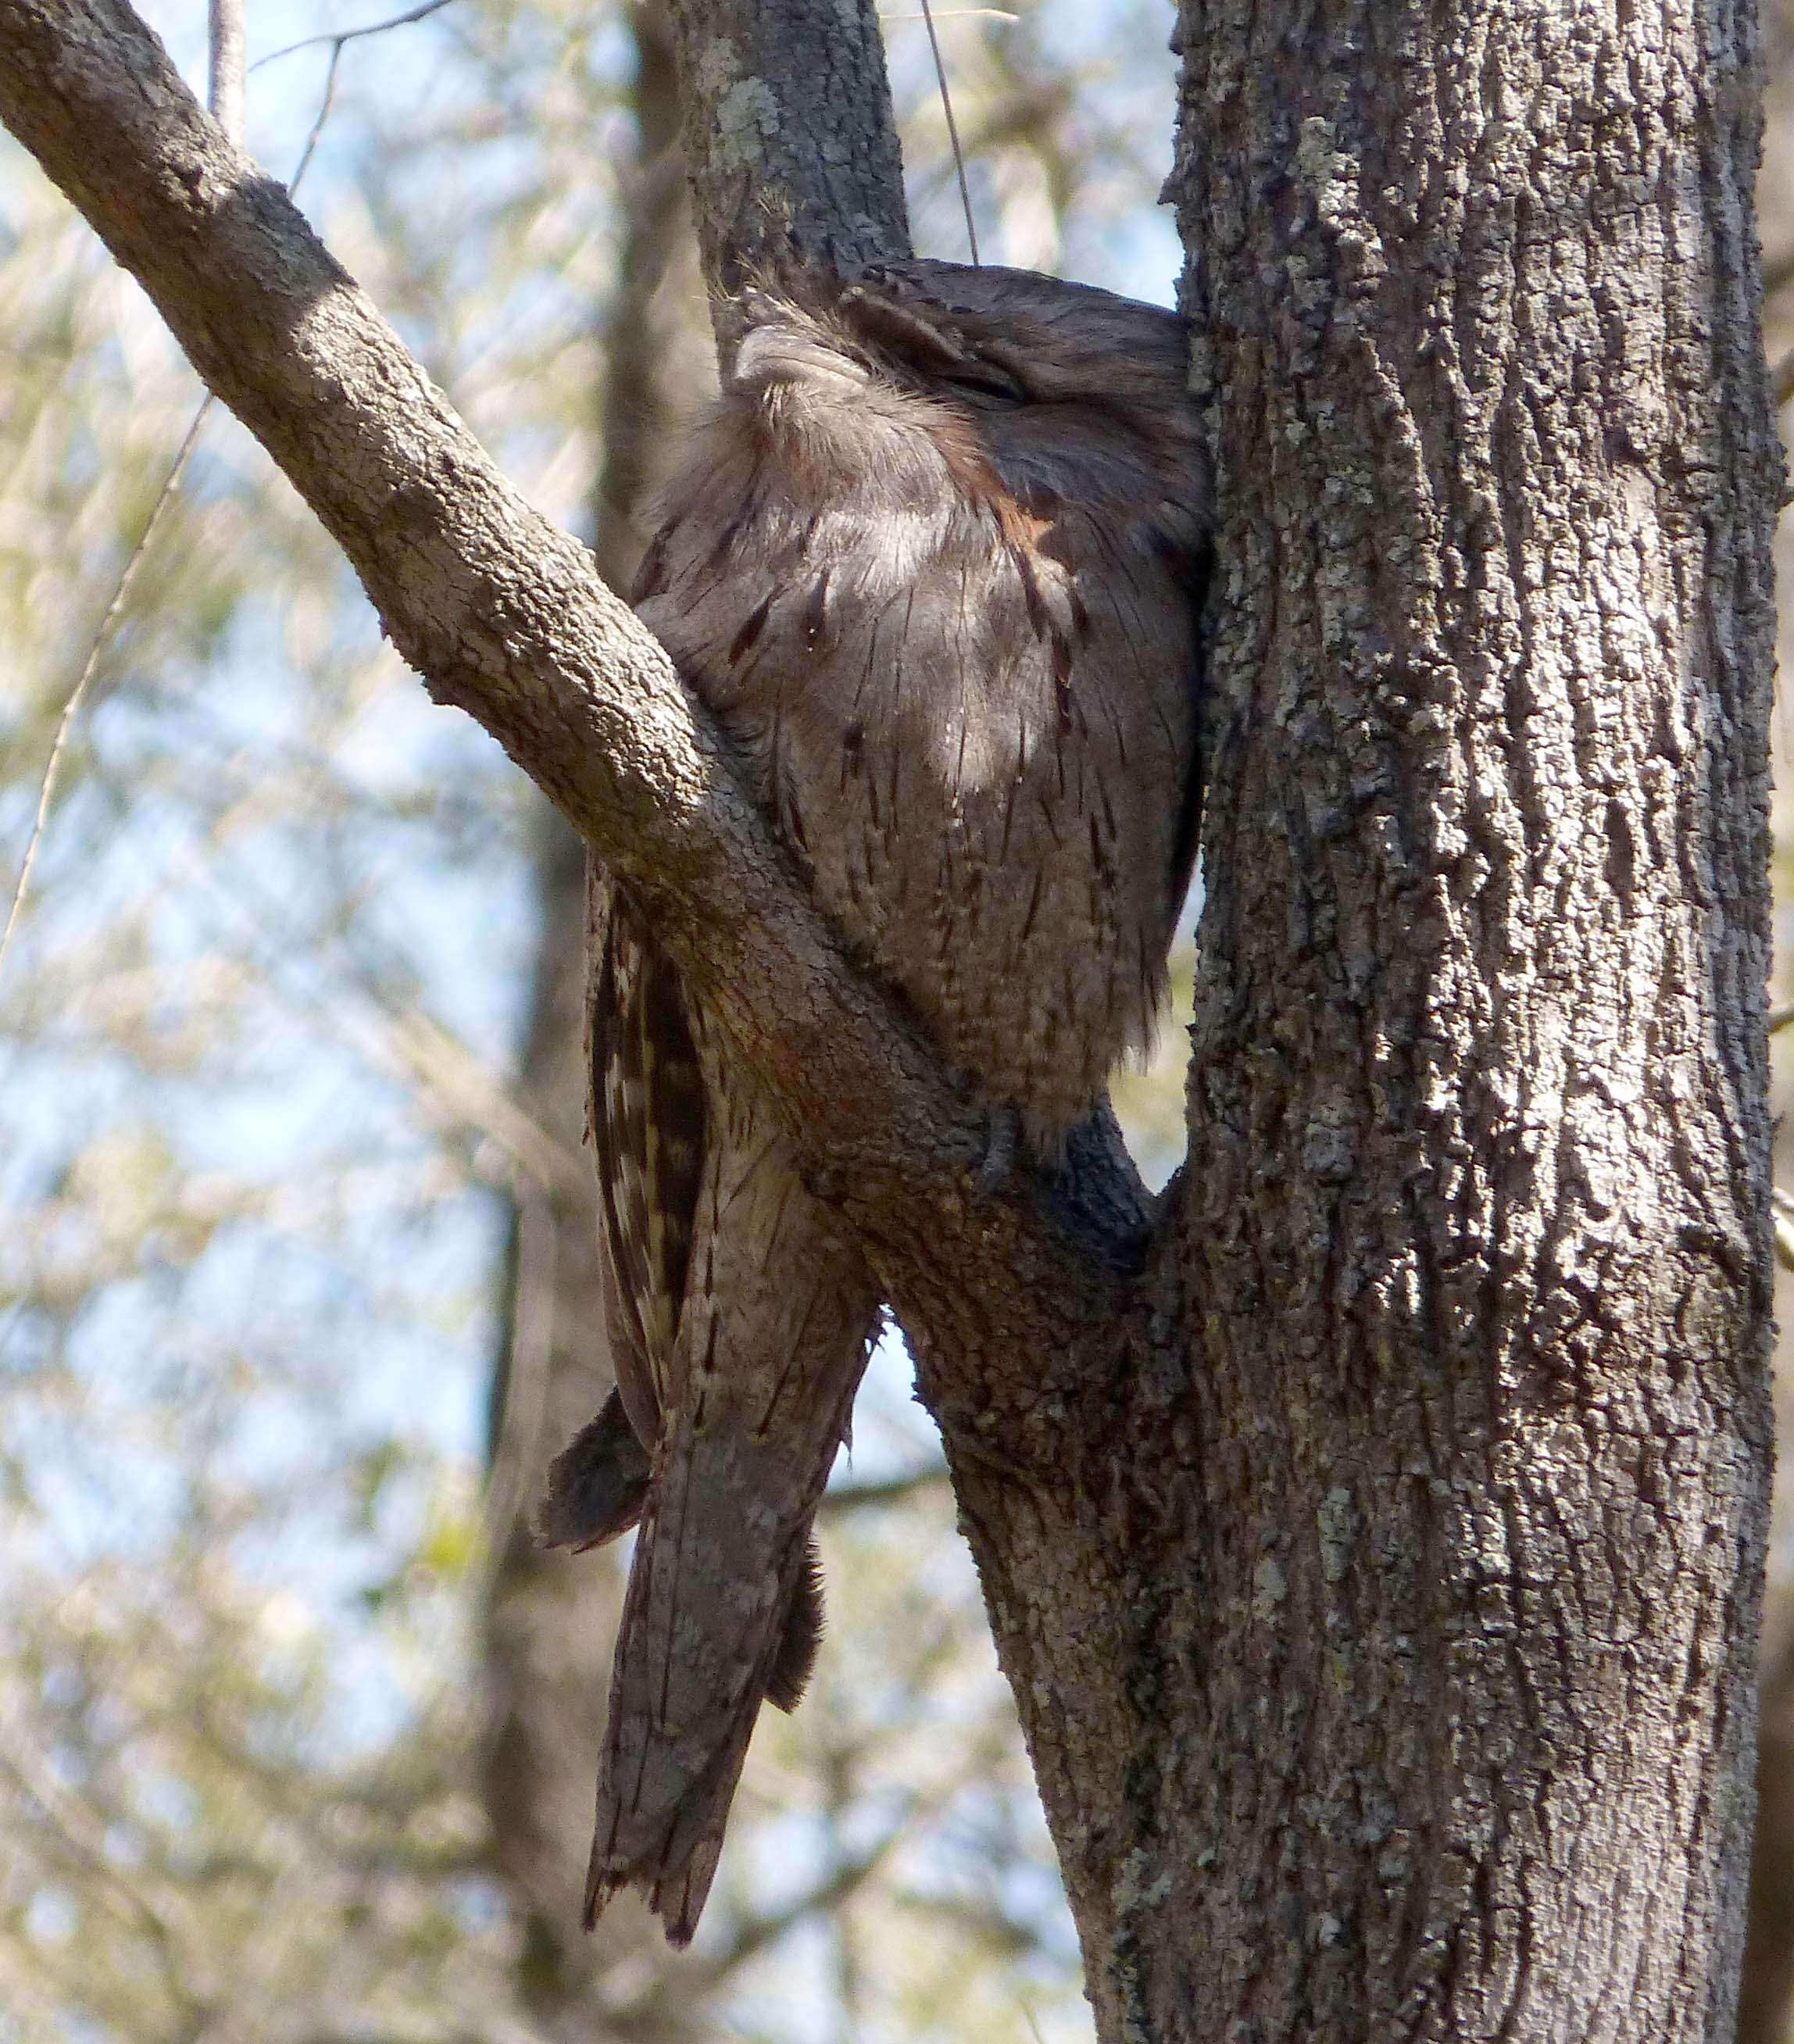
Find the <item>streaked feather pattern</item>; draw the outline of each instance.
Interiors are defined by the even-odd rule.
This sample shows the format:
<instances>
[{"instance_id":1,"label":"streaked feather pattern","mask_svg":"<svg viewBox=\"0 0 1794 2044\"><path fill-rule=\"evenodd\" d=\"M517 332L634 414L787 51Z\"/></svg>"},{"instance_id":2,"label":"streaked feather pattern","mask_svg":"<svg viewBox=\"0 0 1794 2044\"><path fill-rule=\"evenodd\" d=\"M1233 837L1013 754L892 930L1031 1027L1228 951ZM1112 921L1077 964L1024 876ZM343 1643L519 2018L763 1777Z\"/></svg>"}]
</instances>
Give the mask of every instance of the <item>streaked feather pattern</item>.
<instances>
[{"instance_id":1,"label":"streaked feather pattern","mask_svg":"<svg viewBox=\"0 0 1794 2044\"><path fill-rule=\"evenodd\" d=\"M868 272L846 286L803 276L752 292L733 377L693 438L637 582L637 607L737 744L751 783L847 945L901 994L951 1066L1050 1162L1123 1055L1145 1043L1197 841L1198 611L1211 505L1205 457L1184 389L1185 328L1171 313L1025 273L913 262ZM548 1538L586 1546L641 1522L615 1664L588 1895L589 1915L624 1885L642 1886L676 1942L690 1936L715 1869L728 1809L760 1702L794 1704L814 1655L821 1611L810 1522L849 1415L879 1300L856 1249L816 1200L755 1081L713 1043L633 905L601 877L594 882L592 1068L609 1331L619 1395L557 1462L544 1522Z\"/></svg>"}]
</instances>

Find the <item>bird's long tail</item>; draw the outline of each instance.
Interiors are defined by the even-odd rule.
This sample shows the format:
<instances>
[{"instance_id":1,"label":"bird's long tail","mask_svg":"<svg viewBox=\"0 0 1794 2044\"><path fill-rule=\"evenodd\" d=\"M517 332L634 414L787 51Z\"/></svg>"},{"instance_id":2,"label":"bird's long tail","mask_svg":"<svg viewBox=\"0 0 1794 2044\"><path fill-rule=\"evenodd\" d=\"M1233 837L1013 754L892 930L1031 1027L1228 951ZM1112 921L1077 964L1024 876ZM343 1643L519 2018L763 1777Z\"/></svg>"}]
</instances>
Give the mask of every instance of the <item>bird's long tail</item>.
<instances>
[{"instance_id":1,"label":"bird's long tail","mask_svg":"<svg viewBox=\"0 0 1794 2044\"><path fill-rule=\"evenodd\" d=\"M643 1888L675 1945L689 1941L712 1881L728 1811L762 1700L791 1708L808 1678L820 1627L820 1582L812 1528L816 1504L847 1426L878 1302L861 1259L824 1208L802 1190L793 1160L762 1131L758 1140L718 1142L709 1167L679 1341L682 1384L665 1413L616 1651L586 1904L588 1924L622 1887Z\"/></svg>"}]
</instances>

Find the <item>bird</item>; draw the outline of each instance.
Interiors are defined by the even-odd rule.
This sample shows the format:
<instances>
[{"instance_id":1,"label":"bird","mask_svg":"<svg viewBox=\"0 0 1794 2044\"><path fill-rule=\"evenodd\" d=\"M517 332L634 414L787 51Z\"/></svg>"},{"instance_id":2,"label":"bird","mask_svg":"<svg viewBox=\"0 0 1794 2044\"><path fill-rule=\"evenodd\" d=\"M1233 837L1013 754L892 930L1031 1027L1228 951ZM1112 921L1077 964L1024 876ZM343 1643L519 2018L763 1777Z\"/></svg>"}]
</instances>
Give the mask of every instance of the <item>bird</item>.
<instances>
[{"instance_id":1,"label":"bird","mask_svg":"<svg viewBox=\"0 0 1794 2044\"><path fill-rule=\"evenodd\" d=\"M1213 527L1212 472L1200 417L1187 393L1188 325L1169 310L1024 271L912 259L832 275L792 263L743 288L736 358L665 489L632 599L732 746L743 778L848 955L888 989L1022 1157L1051 1170L1120 1061L1147 1044L1200 823L1200 619ZM690 1941L715 1873L727 1815L761 1703L795 1708L816 1660L823 1612L812 1523L879 1319L881 1294L848 1228L810 1188L786 1128L672 968L629 891L597 871L592 887L589 1032L607 1334L617 1390L552 1467L538 1528L545 1543L581 1550L639 1528L615 1656L585 1908L587 1926L620 1888L640 1888L675 1946Z\"/></svg>"}]
</instances>

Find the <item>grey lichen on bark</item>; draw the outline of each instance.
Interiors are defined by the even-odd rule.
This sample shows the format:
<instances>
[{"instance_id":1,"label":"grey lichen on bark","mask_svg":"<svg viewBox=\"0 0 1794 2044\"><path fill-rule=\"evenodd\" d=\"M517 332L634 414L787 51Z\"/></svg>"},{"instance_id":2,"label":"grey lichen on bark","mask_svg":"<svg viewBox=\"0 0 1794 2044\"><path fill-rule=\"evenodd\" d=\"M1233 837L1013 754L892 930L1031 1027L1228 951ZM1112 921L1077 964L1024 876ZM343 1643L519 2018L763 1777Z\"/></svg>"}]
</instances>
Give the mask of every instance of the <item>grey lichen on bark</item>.
<instances>
[{"instance_id":1,"label":"grey lichen on bark","mask_svg":"<svg viewBox=\"0 0 1794 2044\"><path fill-rule=\"evenodd\" d=\"M842 271L909 253L901 156L886 77L882 36L873 0L670 0L680 76L683 138L704 267L713 284L725 293L735 288L746 267L795 255L810 265Z\"/></svg>"}]
</instances>

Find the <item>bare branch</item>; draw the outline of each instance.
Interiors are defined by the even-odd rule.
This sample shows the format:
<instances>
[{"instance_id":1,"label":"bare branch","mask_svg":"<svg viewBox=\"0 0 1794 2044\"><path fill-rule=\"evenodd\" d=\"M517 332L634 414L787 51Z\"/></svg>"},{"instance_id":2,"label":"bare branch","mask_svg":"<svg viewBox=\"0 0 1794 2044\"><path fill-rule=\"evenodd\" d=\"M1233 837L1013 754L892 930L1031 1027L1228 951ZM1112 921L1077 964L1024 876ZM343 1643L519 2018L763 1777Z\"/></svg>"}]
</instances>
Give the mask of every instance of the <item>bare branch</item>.
<instances>
[{"instance_id":1,"label":"bare branch","mask_svg":"<svg viewBox=\"0 0 1794 2044\"><path fill-rule=\"evenodd\" d=\"M344 48L351 42L377 36L421 21L450 5L451 0L421 0L421 3L398 14L347 30L309 36L283 46L258 59L251 69L256 69L308 48L328 45L331 48L332 69Z\"/></svg>"},{"instance_id":2,"label":"bare branch","mask_svg":"<svg viewBox=\"0 0 1794 2044\"><path fill-rule=\"evenodd\" d=\"M874 1509L902 1502L925 1492L946 1487L949 1473L944 1466L935 1466L886 1480L854 1482L835 1486L825 1492L818 1510L824 1520L862 1509Z\"/></svg>"},{"instance_id":3,"label":"bare branch","mask_svg":"<svg viewBox=\"0 0 1794 2044\"><path fill-rule=\"evenodd\" d=\"M36 1762L10 1727L0 1751L0 1776L9 1777L36 1808L60 1849L94 1881L94 1892L110 1912L143 1931L150 1941L166 1990L190 2019L203 2013L205 2000L190 1983L189 1938L178 1919L190 1914L185 1899L173 1892L152 1896L144 1880L132 1878L106 1850L106 1827L85 1800L63 1788L50 1769Z\"/></svg>"},{"instance_id":4,"label":"bare branch","mask_svg":"<svg viewBox=\"0 0 1794 2044\"><path fill-rule=\"evenodd\" d=\"M39 797L3 929L0 929L0 977L21 920L57 785L67 742L114 636L136 574L166 513L173 502L214 401L209 392L198 407L140 533L119 574L110 598L93 636L79 674L60 713L40 783ZM336 38L319 106L289 186L290 195L298 193L332 108L341 43L350 37ZM241 0L217 0L218 6L236 9L236 127L221 118L226 132L240 142L242 126ZM213 38L212 94L214 109L229 83L220 83L219 23L223 17L215 7L212 17ZM432 6L447 4L447 0L429 0Z\"/></svg>"},{"instance_id":5,"label":"bare branch","mask_svg":"<svg viewBox=\"0 0 1794 2044\"><path fill-rule=\"evenodd\" d=\"M38 800L3 928L0 930L0 974L3 974L6 962L21 919L58 782L67 740L113 636L129 592L153 536L176 493L213 402L209 396L198 408L151 509L139 536L121 567L111 597L91 639L81 670L59 715L40 783Z\"/></svg>"},{"instance_id":6,"label":"bare branch","mask_svg":"<svg viewBox=\"0 0 1794 2044\"><path fill-rule=\"evenodd\" d=\"M209 0L209 106L213 117L234 144L244 146L246 132L245 60L246 54L246 0Z\"/></svg>"}]
</instances>

